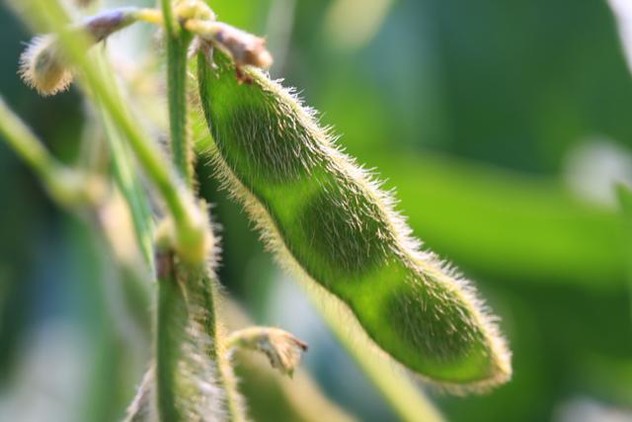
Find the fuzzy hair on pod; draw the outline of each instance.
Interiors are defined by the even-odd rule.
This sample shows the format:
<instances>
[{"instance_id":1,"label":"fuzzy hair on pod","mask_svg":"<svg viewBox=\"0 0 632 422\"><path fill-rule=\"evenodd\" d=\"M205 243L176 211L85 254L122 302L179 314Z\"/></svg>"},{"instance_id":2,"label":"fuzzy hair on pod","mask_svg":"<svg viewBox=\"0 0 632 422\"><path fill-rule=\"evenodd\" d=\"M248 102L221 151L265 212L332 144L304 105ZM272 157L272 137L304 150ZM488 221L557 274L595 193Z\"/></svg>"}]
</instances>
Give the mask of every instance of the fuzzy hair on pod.
<instances>
[{"instance_id":1,"label":"fuzzy hair on pod","mask_svg":"<svg viewBox=\"0 0 632 422\"><path fill-rule=\"evenodd\" d=\"M203 54L199 55L198 74L201 104L214 142L214 165L229 191L240 200L261 231L264 240L286 266L296 268L344 304L375 345L400 363L434 384L454 393L480 392L505 382L511 377L510 352L495 322L469 282L430 252L423 251L403 219L394 209L394 199L381 189L378 182L337 147L330 131L319 126L313 110L305 107L292 91L284 88L257 69L244 69L250 83L242 84L235 76L235 66L222 52L216 52L213 66L209 65Z\"/></svg>"}]
</instances>

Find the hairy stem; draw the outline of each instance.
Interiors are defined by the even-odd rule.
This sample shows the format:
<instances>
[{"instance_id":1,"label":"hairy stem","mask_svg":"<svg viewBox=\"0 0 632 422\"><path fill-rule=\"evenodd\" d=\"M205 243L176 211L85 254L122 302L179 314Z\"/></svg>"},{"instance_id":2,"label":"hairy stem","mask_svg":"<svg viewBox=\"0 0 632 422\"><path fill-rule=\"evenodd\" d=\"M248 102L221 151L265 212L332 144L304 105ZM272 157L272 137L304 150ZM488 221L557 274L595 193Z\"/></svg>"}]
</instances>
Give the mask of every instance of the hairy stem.
<instances>
[{"instance_id":1,"label":"hairy stem","mask_svg":"<svg viewBox=\"0 0 632 422\"><path fill-rule=\"evenodd\" d=\"M157 400L158 412L161 421L176 421L183 420L176 405L178 398L175 379L178 369L181 335L180 330L187 325L187 318L186 304L183 292L178 284L172 253L160 251L157 257L157 270L159 290L156 336L156 364Z\"/></svg>"},{"instance_id":2,"label":"hairy stem","mask_svg":"<svg viewBox=\"0 0 632 422\"><path fill-rule=\"evenodd\" d=\"M192 37L188 31L177 31L178 25L172 25L173 16L170 0L161 0L167 34L166 40L167 52L167 68L168 100L170 127L172 159L177 170L187 186L192 187L193 177L193 159L192 144L187 129L186 75L187 65L187 49Z\"/></svg>"},{"instance_id":3,"label":"hairy stem","mask_svg":"<svg viewBox=\"0 0 632 422\"><path fill-rule=\"evenodd\" d=\"M53 183L50 179L52 174L57 170L58 165L55 159L50 155L46 149L19 117L12 112L2 98L0 98L0 132L8 143L15 151L38 175L45 183Z\"/></svg>"},{"instance_id":4,"label":"hairy stem","mask_svg":"<svg viewBox=\"0 0 632 422\"><path fill-rule=\"evenodd\" d=\"M166 28L168 95L169 112L172 158L172 162L189 189L193 189L194 180L193 167L193 144L189 137L187 125L186 79L187 75L187 50L192 37L189 31L180 30L178 21L174 20L171 0L161 0L161 4ZM203 330L209 340L204 354L217 366L216 383L225 395L227 418L232 421L242 420L243 407L238 393L234 385L229 385L232 378L232 370L228 361L224 361L218 352L217 310L215 285L217 282L210 267L180 264L175 266L176 277L182 281L192 311L190 316ZM167 297L159 302L159 315L163 312L160 308L170 303ZM168 285L159 287L167 295ZM156 370L161 371L160 361ZM158 380L159 392L161 381L160 376Z\"/></svg>"}]
</instances>

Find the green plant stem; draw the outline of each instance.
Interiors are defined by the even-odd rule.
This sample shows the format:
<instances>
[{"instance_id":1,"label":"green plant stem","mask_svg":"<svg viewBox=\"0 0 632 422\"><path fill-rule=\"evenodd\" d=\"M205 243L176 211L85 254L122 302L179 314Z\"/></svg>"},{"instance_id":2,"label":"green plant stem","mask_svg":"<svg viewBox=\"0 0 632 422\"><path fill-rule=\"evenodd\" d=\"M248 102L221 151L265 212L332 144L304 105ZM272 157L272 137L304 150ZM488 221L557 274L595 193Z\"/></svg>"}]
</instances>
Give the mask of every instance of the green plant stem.
<instances>
[{"instance_id":1,"label":"green plant stem","mask_svg":"<svg viewBox=\"0 0 632 422\"><path fill-rule=\"evenodd\" d=\"M99 108L112 160L112 169L115 181L126 201L131 214L137 241L141 251L152 273L154 272L153 227L151 212L143 187L137 173L127 145L123 141L121 134L109 115ZM104 79L112 93L121 101L115 80L108 75L112 75L111 68L100 52L95 55Z\"/></svg>"},{"instance_id":2,"label":"green plant stem","mask_svg":"<svg viewBox=\"0 0 632 422\"><path fill-rule=\"evenodd\" d=\"M14 114L0 96L0 132L9 144L16 152L40 177L45 183L53 183L50 179L57 169L58 165L56 161L31 131L21 120L15 113Z\"/></svg>"},{"instance_id":3,"label":"green plant stem","mask_svg":"<svg viewBox=\"0 0 632 422\"><path fill-rule=\"evenodd\" d=\"M137 241L139 245L141 252L148 266L152 271L154 266L153 243L153 224L149 207L147 203L145 195L142 190L142 186L136 174L134 174L132 164L126 146L121 139L116 127L106 113L101 113L104 126L107 137L112 159L112 167L115 181L122 194L126 201L130 211Z\"/></svg>"},{"instance_id":4,"label":"green plant stem","mask_svg":"<svg viewBox=\"0 0 632 422\"><path fill-rule=\"evenodd\" d=\"M171 0L161 0L161 5L166 34L167 60L168 107L169 117L170 142L174 167L189 188L192 184L192 167L190 163L189 143L187 141L186 118L186 50L190 37L178 31L178 23L174 21ZM173 366L178 360L178 356L173 356L174 350L179 347L177 333L170 331L169 326L179 321L177 309L172 309L180 299L180 292L177 288L177 279L183 275L172 256L159 258L166 261L162 265L169 265L170 274L166 277L159 272L158 281L159 295L156 352L156 376L159 418L163 421L175 421L180 419L177 413L174 373L178 370ZM215 339L214 323L213 329L208 331L211 338ZM209 358L214 359L214 348ZM187 322L183 320L181 325L185 326Z\"/></svg>"},{"instance_id":5,"label":"green plant stem","mask_svg":"<svg viewBox=\"0 0 632 422\"><path fill-rule=\"evenodd\" d=\"M623 221L623 226L624 230L622 243L626 260L627 266L628 290L628 294L630 298L630 316L632 320L632 192L629 187L621 184L616 187Z\"/></svg>"},{"instance_id":6,"label":"green plant stem","mask_svg":"<svg viewBox=\"0 0 632 422\"><path fill-rule=\"evenodd\" d=\"M159 251L156 259L158 284L159 288L156 336L156 368L157 404L159 417L161 421L169 422L183 420L177 407L178 394L176 386L176 378L180 359L182 335L181 331L187 326L187 314L185 296L178 283L174 262L173 252Z\"/></svg>"},{"instance_id":7,"label":"green plant stem","mask_svg":"<svg viewBox=\"0 0 632 422\"><path fill-rule=\"evenodd\" d=\"M13 111L7 105L0 96L0 133L5 139L9 145L18 155L38 176L53 199L63 207L72 208L78 205L83 205L96 199L96 193L91 191L91 187L99 187L92 184L90 180L80 176L79 173L60 164L47 150L42 143Z\"/></svg>"},{"instance_id":8,"label":"green plant stem","mask_svg":"<svg viewBox=\"0 0 632 422\"><path fill-rule=\"evenodd\" d=\"M167 34L168 38L177 38L180 32L180 28L178 23L173 13L172 0L160 0L161 8L163 16L163 20Z\"/></svg>"},{"instance_id":9,"label":"green plant stem","mask_svg":"<svg viewBox=\"0 0 632 422\"><path fill-rule=\"evenodd\" d=\"M140 163L160 193L173 218L177 234L177 242L181 245L178 251L181 255L184 249L195 249L203 240L203 236L199 212L193 201L192 195L182 187L177 175L172 172L170 166L166 166L163 157L152 141L141 129L121 103L108 87L95 63L91 61L86 53L89 47L86 37L76 33L71 34L63 30L67 18L58 1L48 0L33 0L39 7L30 9L42 20L59 31L59 39L69 60L80 70L86 84L95 95L97 100L110 116L128 140Z\"/></svg>"},{"instance_id":10,"label":"green plant stem","mask_svg":"<svg viewBox=\"0 0 632 422\"><path fill-rule=\"evenodd\" d=\"M168 100L172 157L175 167L188 187L192 188L193 180L193 157L192 145L187 128L187 103L186 99L187 91L186 85L187 57L187 50L192 37L188 31L176 31L177 25L171 25L173 20L173 14L170 0L161 0L162 7L167 33L166 41L167 51L167 68Z\"/></svg>"},{"instance_id":11,"label":"green plant stem","mask_svg":"<svg viewBox=\"0 0 632 422\"><path fill-rule=\"evenodd\" d=\"M194 181L193 168L193 146L187 126L188 115L186 94L187 62L188 46L192 38L190 32L180 30L178 22L173 20L172 0L161 0L161 4L166 28L168 100L172 157L173 164L188 187L192 190ZM241 416L243 407L239 404L238 393L235 386L226 381L232 376L230 364L219 356L217 349L218 344L216 294L215 288L216 280L212 276L210 268L181 265L175 265L176 276L183 281L190 305L205 310L202 314L192 313L191 318L195 318L211 341L204 354L217 366L217 384L224 390L226 397L226 411L231 422L245 419ZM167 297L159 302L159 315L165 312L161 307L168 305L170 301ZM161 297L169 294L169 287L160 282ZM170 379L162 379L158 375L158 388ZM160 352L157 357L157 372L161 371ZM164 395L163 399L170 399Z\"/></svg>"},{"instance_id":12,"label":"green plant stem","mask_svg":"<svg viewBox=\"0 0 632 422\"><path fill-rule=\"evenodd\" d=\"M176 38L169 37L167 41L167 49L168 63L167 67L170 127L172 156L176 168L188 187L192 187L193 181L193 161L192 144L189 138L186 121L186 111L187 107L186 96L187 92L186 85L186 66L187 47L191 38L187 31Z\"/></svg>"}]
</instances>

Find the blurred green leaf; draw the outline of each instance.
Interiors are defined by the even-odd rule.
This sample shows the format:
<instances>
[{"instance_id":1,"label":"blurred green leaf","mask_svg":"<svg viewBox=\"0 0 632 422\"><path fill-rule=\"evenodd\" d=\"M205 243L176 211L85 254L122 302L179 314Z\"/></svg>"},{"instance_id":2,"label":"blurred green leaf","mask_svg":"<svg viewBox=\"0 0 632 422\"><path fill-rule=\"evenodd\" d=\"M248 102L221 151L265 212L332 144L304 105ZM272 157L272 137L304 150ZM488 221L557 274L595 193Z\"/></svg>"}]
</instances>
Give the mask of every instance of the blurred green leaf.
<instances>
[{"instance_id":1,"label":"blurred green leaf","mask_svg":"<svg viewBox=\"0 0 632 422\"><path fill-rule=\"evenodd\" d=\"M372 164L377 164L379 173L388 179L388 187L395 187L403 209L416 233L433 248L444 253L463 267L511 280L547 283L554 281L580 285L593 289L619 289L625 282L625 265L621 250L621 220L615 212L585 203L573 198L560 184L554 181L430 155L391 154L365 155Z\"/></svg>"}]
</instances>

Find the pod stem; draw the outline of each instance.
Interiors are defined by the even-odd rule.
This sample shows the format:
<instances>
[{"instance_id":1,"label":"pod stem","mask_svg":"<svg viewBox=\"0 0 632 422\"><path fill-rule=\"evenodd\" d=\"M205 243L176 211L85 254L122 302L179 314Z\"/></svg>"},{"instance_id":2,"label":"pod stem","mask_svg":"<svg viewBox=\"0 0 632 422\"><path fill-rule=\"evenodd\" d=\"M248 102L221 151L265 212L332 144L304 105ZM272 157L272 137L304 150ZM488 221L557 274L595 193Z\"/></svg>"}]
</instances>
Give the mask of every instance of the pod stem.
<instances>
[{"instance_id":1,"label":"pod stem","mask_svg":"<svg viewBox=\"0 0 632 422\"><path fill-rule=\"evenodd\" d=\"M175 380L181 358L178 354L181 350L180 342L182 338L181 332L187 325L187 313L185 296L178 282L175 269L173 252L169 251L158 251L156 258L158 289L157 323L156 332L156 389L158 413L161 421L176 421L183 420L177 407L178 393Z\"/></svg>"},{"instance_id":2,"label":"pod stem","mask_svg":"<svg viewBox=\"0 0 632 422\"><path fill-rule=\"evenodd\" d=\"M131 152L125 143L120 131L108 113L99 107L98 112L105 132L112 164L112 170L115 182L128 204L138 244L145 260L151 270L150 274L154 273L154 262L153 239L154 225L147 198L144 192L143 186L135 169ZM112 77L113 72L102 52L98 52L95 57L104 79L113 93L120 97L115 81Z\"/></svg>"}]
</instances>

